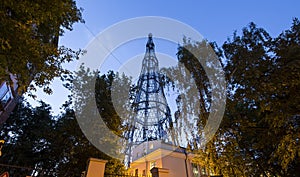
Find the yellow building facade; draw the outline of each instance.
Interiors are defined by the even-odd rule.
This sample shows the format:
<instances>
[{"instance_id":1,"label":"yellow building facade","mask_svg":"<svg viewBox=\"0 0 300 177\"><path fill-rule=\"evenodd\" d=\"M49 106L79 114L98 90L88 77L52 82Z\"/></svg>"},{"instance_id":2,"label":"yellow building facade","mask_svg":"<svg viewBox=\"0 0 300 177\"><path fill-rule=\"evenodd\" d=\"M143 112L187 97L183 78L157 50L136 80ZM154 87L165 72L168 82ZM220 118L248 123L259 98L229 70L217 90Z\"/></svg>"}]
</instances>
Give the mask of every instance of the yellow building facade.
<instances>
[{"instance_id":1,"label":"yellow building facade","mask_svg":"<svg viewBox=\"0 0 300 177\"><path fill-rule=\"evenodd\" d=\"M148 177L152 176L150 170L156 167L160 169L165 169L169 177L206 177L206 170L199 165L193 162L194 154L187 152L185 148L180 147L176 147L169 143L164 142L161 140L153 140L155 141L150 141L142 143L133 149L132 157L132 161L130 165L129 173L133 176L144 177L142 176Z\"/></svg>"}]
</instances>

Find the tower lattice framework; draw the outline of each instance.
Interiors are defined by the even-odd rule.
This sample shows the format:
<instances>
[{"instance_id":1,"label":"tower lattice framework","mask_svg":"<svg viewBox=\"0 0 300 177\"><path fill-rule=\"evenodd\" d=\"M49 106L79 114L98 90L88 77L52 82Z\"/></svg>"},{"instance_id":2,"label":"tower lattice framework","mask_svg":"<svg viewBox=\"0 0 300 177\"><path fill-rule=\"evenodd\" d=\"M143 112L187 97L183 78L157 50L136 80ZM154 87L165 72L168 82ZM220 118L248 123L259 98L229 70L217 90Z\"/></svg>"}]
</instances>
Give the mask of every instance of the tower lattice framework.
<instances>
[{"instance_id":1,"label":"tower lattice framework","mask_svg":"<svg viewBox=\"0 0 300 177\"><path fill-rule=\"evenodd\" d=\"M147 141L157 140L170 141L171 137L169 133L172 128L172 121L170 109L167 102L164 92L162 81L162 75L159 71L159 64L155 54L155 46L152 37L151 32L148 36L148 40L146 46L146 51L142 63L142 67L137 84L132 105L133 112L134 114L131 118L131 127L127 133L129 144L127 152L130 154L132 149L135 146Z\"/></svg>"}]
</instances>

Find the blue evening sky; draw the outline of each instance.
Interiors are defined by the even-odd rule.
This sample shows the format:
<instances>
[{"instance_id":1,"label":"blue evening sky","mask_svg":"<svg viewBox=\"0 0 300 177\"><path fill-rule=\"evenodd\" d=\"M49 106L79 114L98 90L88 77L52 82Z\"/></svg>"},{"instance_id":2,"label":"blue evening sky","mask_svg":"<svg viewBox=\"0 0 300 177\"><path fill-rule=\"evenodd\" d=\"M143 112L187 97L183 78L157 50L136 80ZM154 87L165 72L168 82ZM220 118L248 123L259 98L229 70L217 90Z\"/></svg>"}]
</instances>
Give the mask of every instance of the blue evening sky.
<instances>
[{"instance_id":1,"label":"blue evening sky","mask_svg":"<svg viewBox=\"0 0 300 177\"><path fill-rule=\"evenodd\" d=\"M66 31L65 35L60 38L60 44L75 49L84 49L93 38L99 33L110 26L120 21L136 17L147 16L161 16L175 19L189 25L200 33L209 41L216 41L220 47L228 37L230 38L235 30L239 31L251 22L255 23L260 27L264 28L270 35L274 37L290 27L292 22L292 18L296 17L300 18L300 1L296 0L278 1L280 0L255 0L251 1L231 0L212 0L208 1L192 0L183 1L157 0L148 1L134 0L111 0L107 1L95 0L77 0L77 5L83 8L83 17L86 24L75 23L73 31ZM59 111L59 107L67 100L68 91L62 87L60 82L54 81L53 85L54 93L51 95L46 95L38 91L38 100L42 100L51 105L56 115ZM76 68L76 62L67 66L72 70ZM140 51L137 53L144 53L144 43Z\"/></svg>"}]
</instances>

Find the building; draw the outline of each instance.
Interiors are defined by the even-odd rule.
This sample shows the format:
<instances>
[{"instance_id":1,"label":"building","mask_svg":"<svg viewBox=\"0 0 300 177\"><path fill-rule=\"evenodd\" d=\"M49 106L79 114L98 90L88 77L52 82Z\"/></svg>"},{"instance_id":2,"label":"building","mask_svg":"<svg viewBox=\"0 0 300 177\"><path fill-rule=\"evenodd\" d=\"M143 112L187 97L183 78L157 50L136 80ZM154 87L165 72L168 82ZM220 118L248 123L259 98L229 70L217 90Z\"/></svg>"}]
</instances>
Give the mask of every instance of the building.
<instances>
[{"instance_id":1,"label":"building","mask_svg":"<svg viewBox=\"0 0 300 177\"><path fill-rule=\"evenodd\" d=\"M163 169L170 177L207 177L207 173L206 169L193 161L193 159L195 156L194 154L187 151L186 148L180 147L176 147L169 143L164 142L160 140L145 142L136 147L133 151L133 160L130 167L129 172L132 176L144 176L146 177L151 176L151 170L155 167L159 169Z\"/></svg>"},{"instance_id":2,"label":"building","mask_svg":"<svg viewBox=\"0 0 300 177\"><path fill-rule=\"evenodd\" d=\"M2 81L1 85L0 86L0 124L2 124L6 121L10 114L13 110L17 103L19 99L19 96L17 91L18 87L17 82L14 76L12 74L11 77L11 81L14 83L11 85L6 81Z\"/></svg>"}]
</instances>

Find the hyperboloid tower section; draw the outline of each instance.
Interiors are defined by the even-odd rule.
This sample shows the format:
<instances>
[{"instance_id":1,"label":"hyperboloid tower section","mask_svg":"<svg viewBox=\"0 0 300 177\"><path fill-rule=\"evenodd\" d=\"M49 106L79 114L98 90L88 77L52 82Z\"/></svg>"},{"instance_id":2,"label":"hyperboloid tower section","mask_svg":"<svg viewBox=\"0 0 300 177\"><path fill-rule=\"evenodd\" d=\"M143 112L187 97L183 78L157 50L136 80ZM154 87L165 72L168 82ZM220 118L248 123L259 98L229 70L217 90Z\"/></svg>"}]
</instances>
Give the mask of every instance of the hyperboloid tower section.
<instances>
[{"instance_id":1,"label":"hyperboloid tower section","mask_svg":"<svg viewBox=\"0 0 300 177\"><path fill-rule=\"evenodd\" d=\"M140 144L148 141L161 140L167 142L172 143L172 140L170 131L172 128L172 120L170 110L164 92L162 80L162 75L159 71L159 64L155 54L155 46L153 42L152 34L150 33L148 36L148 40L146 46L146 51L142 63L142 67L137 84L136 90L134 96L132 107L134 114L131 119L131 127L127 134L129 142L129 153L131 153L131 149Z\"/></svg>"}]
</instances>

